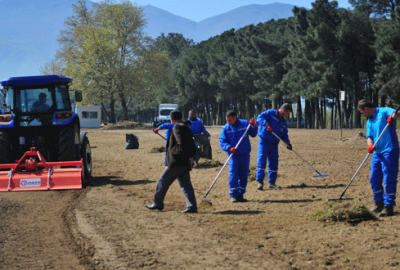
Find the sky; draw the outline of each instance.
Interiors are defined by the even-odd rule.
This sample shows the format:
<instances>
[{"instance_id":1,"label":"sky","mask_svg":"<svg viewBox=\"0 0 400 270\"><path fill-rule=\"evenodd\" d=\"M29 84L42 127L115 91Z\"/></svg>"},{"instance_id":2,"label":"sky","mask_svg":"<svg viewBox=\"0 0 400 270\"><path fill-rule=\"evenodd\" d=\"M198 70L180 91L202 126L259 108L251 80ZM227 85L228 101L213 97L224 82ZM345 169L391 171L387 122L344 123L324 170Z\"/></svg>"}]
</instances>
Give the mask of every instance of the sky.
<instances>
[{"instance_id":1,"label":"sky","mask_svg":"<svg viewBox=\"0 0 400 270\"><path fill-rule=\"evenodd\" d=\"M311 3L316 1L306 0L129 0L133 3L135 3L139 6L151 5L158 8L162 9L171 13L197 22L217 15L222 14L239 7L247 5L256 4L264 5L278 2L281 3L289 4L310 9L312 8ZM337 0L339 8L351 8L351 7L347 0ZM94 2L98 2L100 0L91 0Z\"/></svg>"}]
</instances>

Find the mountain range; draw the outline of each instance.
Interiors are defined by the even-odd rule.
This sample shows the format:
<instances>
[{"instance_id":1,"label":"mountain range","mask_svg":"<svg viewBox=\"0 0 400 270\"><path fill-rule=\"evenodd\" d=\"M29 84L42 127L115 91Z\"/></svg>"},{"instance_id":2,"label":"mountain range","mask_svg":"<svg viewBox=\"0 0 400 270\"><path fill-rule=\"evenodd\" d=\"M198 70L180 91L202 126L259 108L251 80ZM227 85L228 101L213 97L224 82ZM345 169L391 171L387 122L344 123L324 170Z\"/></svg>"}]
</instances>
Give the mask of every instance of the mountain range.
<instances>
[{"instance_id":1,"label":"mountain range","mask_svg":"<svg viewBox=\"0 0 400 270\"><path fill-rule=\"evenodd\" d=\"M72 15L72 4L76 3L76 0L0 0L0 9L2 13L0 20L0 80L13 76L25 76L38 75L40 67L53 59L56 50L59 46L57 40L60 30L64 29L64 20ZM248 5L234 9L228 12L196 22L150 5L143 6L144 19L148 22L144 31L148 36L155 38L162 33L180 33L186 38L191 39L195 42L200 42L232 28L238 29L247 25L290 17L293 15L292 10L294 6L289 4L274 3L265 5ZM87 0L87 6L91 8L92 2Z\"/></svg>"}]
</instances>

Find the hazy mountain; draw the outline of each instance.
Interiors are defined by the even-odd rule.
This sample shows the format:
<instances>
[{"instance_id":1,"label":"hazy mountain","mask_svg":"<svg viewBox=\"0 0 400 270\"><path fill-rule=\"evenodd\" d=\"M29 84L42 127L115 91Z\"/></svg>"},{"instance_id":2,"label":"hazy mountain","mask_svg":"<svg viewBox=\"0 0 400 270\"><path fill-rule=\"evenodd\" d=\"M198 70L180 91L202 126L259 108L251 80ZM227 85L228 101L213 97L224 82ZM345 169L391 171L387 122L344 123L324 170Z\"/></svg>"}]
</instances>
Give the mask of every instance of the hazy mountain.
<instances>
[{"instance_id":1,"label":"hazy mountain","mask_svg":"<svg viewBox=\"0 0 400 270\"><path fill-rule=\"evenodd\" d=\"M212 36L218 35L227 30L234 28L239 29L247 25L253 24L256 25L261 22L266 22L272 19L276 20L293 16L292 10L294 6L289 4L273 3L274 4L260 5L249 5L238 8L223 14L200 21L197 28L197 34L194 39L194 41L205 40Z\"/></svg>"},{"instance_id":2,"label":"hazy mountain","mask_svg":"<svg viewBox=\"0 0 400 270\"><path fill-rule=\"evenodd\" d=\"M0 17L0 80L13 76L39 75L39 68L52 59L58 46L57 40L60 30L64 29L64 22L67 17L72 16L72 4L76 3L76 0L0 0L0 9L3 13ZM287 18L292 16L293 5L276 3L267 5L247 5L219 15L197 22L178 16L150 5L144 6L144 17L147 22L145 32L154 39L162 33L182 33L184 37L199 42L221 33L232 28L238 29L249 24L256 24L274 19ZM93 2L87 1L89 8Z\"/></svg>"},{"instance_id":3,"label":"hazy mountain","mask_svg":"<svg viewBox=\"0 0 400 270\"><path fill-rule=\"evenodd\" d=\"M144 18L147 22L146 29L144 30L148 36L155 38L163 33L166 34L173 32L176 33L183 33L184 37L189 38L195 40L195 37L197 37L197 22L178 16L166 11L150 5L146 5L144 8Z\"/></svg>"},{"instance_id":4,"label":"hazy mountain","mask_svg":"<svg viewBox=\"0 0 400 270\"><path fill-rule=\"evenodd\" d=\"M251 24L255 25L261 22L265 22L273 19L277 20L278 19L291 17L293 15L292 10L294 6L289 4L273 3L274 4L260 5L247 5L219 15L197 22L178 16L164 10L154 7L150 5L144 6L144 17L148 22L146 31L149 36L156 37L163 33L167 34L171 32L182 33L184 37L192 39L196 42L199 42L207 39L213 36L218 35L225 31L233 28L238 29Z\"/></svg>"}]
</instances>

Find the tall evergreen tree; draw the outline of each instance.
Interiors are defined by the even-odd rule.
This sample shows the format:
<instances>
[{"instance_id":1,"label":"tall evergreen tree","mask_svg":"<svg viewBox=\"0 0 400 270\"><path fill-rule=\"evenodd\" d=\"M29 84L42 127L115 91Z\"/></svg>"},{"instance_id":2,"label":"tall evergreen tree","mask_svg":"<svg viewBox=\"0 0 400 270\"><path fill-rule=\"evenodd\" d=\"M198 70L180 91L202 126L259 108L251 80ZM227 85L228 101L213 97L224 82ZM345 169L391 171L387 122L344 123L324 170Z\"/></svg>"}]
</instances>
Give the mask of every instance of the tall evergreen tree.
<instances>
[{"instance_id":1,"label":"tall evergreen tree","mask_svg":"<svg viewBox=\"0 0 400 270\"><path fill-rule=\"evenodd\" d=\"M398 105L400 102L400 31L400 11L398 8L390 20L385 19L381 19L379 24L376 24L377 28L377 35L375 47L377 51L376 72L374 85L379 91L380 96L386 97L388 95L394 99Z\"/></svg>"}]
</instances>

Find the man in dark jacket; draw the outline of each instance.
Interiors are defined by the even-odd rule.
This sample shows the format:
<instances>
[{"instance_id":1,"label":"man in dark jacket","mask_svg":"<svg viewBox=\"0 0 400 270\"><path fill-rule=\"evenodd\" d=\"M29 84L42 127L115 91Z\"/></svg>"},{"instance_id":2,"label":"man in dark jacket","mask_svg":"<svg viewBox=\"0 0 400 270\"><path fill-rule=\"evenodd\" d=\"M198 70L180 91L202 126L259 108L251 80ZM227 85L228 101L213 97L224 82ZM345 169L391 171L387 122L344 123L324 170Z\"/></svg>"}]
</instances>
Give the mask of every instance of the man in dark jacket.
<instances>
[{"instance_id":1,"label":"man in dark jacket","mask_svg":"<svg viewBox=\"0 0 400 270\"><path fill-rule=\"evenodd\" d=\"M187 209L179 213L197 213L197 206L193 187L190 180L190 167L194 160L193 158L196 153L196 147L193 138L193 134L190 128L182 122L182 113L177 110L170 112L171 123L175 126L174 127L168 140L167 147L167 166L158 181L154 197L153 204L149 205L144 205L149 209L155 209L162 210L164 206L163 202L166 194L171 184L172 184L177 178L182 191L186 198Z\"/></svg>"}]
</instances>

